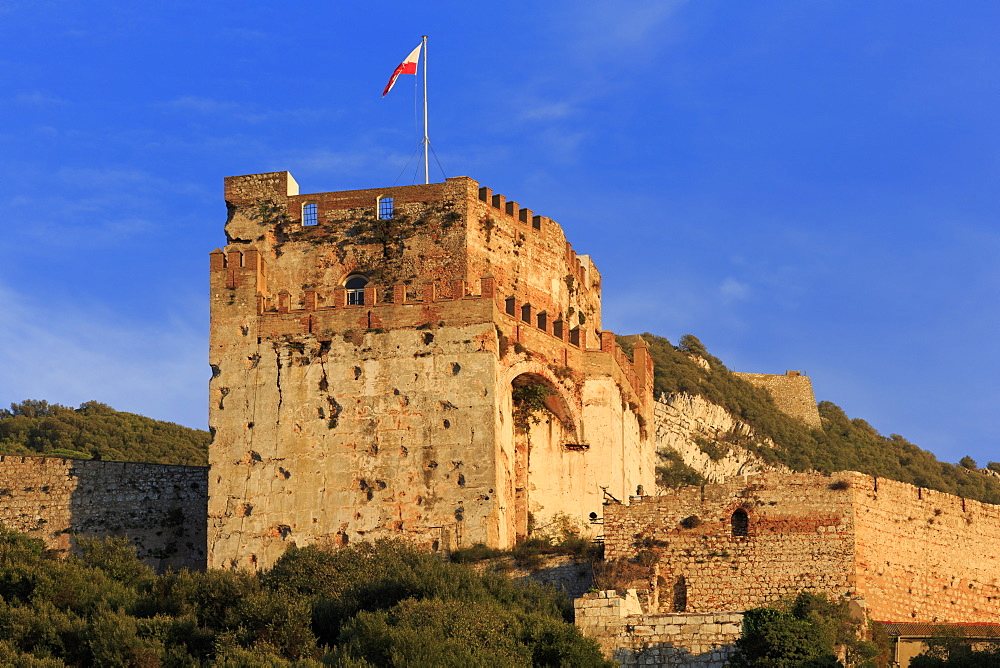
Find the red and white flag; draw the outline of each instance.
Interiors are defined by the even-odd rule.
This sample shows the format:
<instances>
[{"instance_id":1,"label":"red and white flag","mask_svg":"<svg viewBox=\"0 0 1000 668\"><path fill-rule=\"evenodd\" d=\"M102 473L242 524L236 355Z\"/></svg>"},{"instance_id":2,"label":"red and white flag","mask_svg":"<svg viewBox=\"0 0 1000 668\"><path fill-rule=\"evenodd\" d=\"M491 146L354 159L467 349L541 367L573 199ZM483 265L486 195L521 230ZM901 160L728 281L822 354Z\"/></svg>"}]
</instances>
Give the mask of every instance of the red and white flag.
<instances>
[{"instance_id":1,"label":"red and white flag","mask_svg":"<svg viewBox=\"0 0 1000 668\"><path fill-rule=\"evenodd\" d=\"M417 65L422 44L417 46L395 70L391 76L389 81L384 90L382 96L383 98L391 90L395 83L397 78L401 74L416 74L417 70Z\"/></svg>"}]
</instances>

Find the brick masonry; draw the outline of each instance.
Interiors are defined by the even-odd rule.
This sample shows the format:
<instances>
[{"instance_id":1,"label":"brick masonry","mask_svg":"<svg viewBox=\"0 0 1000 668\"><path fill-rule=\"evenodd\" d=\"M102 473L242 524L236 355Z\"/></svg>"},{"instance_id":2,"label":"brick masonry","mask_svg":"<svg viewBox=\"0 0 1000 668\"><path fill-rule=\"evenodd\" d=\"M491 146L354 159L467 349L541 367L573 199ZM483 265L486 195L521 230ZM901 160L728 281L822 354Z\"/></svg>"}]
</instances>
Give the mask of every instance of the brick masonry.
<instances>
[{"instance_id":1,"label":"brick masonry","mask_svg":"<svg viewBox=\"0 0 1000 668\"><path fill-rule=\"evenodd\" d=\"M735 375L757 386L765 389L770 393L779 409L788 414L804 422L809 426L815 428L821 428L821 421L815 397L810 378L797 371L787 371L784 375L738 372Z\"/></svg>"},{"instance_id":2,"label":"brick masonry","mask_svg":"<svg viewBox=\"0 0 1000 668\"><path fill-rule=\"evenodd\" d=\"M644 613L636 590L627 590L623 596L613 590L585 594L574 602L577 625L583 634L596 640L606 655L624 667L639 666L682 666L694 668L722 668L735 652L735 642L741 636L742 614L734 612L692 613Z\"/></svg>"},{"instance_id":3,"label":"brick masonry","mask_svg":"<svg viewBox=\"0 0 1000 668\"><path fill-rule=\"evenodd\" d=\"M1000 564L995 547L1000 539L1000 507L854 472L841 472L830 475L767 473L703 487L689 487L605 508L606 556L611 559L635 556L641 550L650 550L658 556L656 585L660 596L654 596L661 612L674 610L682 599L685 612L732 611L772 604L805 590L864 600L868 615L878 621L908 621L934 623L1000 622ZM746 536L737 528L741 512L746 518ZM673 595L682 588L684 596Z\"/></svg>"},{"instance_id":4,"label":"brick masonry","mask_svg":"<svg viewBox=\"0 0 1000 668\"><path fill-rule=\"evenodd\" d=\"M118 462L72 460L60 458L0 455L0 524L44 541L49 548L65 553L72 549L78 537L126 536L135 544L139 558L159 570L170 568L205 568L205 560L208 468L200 467Z\"/></svg>"}]
</instances>

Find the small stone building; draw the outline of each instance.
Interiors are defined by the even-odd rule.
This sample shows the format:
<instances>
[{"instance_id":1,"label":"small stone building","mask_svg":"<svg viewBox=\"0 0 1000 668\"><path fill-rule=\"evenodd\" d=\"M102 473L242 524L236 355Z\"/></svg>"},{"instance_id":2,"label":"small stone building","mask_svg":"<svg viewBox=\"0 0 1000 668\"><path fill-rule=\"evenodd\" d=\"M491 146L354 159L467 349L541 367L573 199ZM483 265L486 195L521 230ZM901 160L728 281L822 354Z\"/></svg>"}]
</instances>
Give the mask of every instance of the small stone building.
<instances>
[{"instance_id":1,"label":"small stone building","mask_svg":"<svg viewBox=\"0 0 1000 668\"><path fill-rule=\"evenodd\" d=\"M601 276L588 256L576 254L558 224L462 176L435 184L302 195L287 171L226 178L227 246L211 253L210 429L209 566L251 568L270 565L290 543L328 542L339 545L386 536L405 536L431 548L448 549L480 543L504 548L530 532L571 525L588 530L607 493L617 498L654 486L655 451L651 441L652 363L642 341L634 347L634 363L601 325Z\"/></svg>"},{"instance_id":2,"label":"small stone building","mask_svg":"<svg viewBox=\"0 0 1000 668\"><path fill-rule=\"evenodd\" d=\"M694 612L739 611L775 603L805 590L856 599L869 617L878 621L940 624L1000 622L1000 507L850 471L831 474L762 474L699 487L685 487L659 496L632 500L631 505L610 505L605 509L606 557L612 558L634 557L644 549L658 557L652 583L657 607L662 612Z\"/></svg>"}]
</instances>

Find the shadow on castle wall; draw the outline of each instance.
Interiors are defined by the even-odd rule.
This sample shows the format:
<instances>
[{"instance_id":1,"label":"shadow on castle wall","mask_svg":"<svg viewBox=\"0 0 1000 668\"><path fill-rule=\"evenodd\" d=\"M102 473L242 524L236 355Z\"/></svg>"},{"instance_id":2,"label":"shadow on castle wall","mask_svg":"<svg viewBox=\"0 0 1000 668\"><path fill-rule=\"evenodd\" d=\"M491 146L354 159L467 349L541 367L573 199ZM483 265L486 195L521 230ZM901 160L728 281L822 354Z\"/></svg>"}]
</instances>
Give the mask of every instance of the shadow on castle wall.
<instances>
[{"instance_id":1,"label":"shadow on castle wall","mask_svg":"<svg viewBox=\"0 0 1000 668\"><path fill-rule=\"evenodd\" d=\"M641 648L618 648L612 654L611 658L622 667L643 666L701 668L724 668L737 651L735 644L720 646L698 652L692 652L687 648L675 645L669 642L655 642Z\"/></svg>"},{"instance_id":2,"label":"shadow on castle wall","mask_svg":"<svg viewBox=\"0 0 1000 668\"><path fill-rule=\"evenodd\" d=\"M92 461L6 455L0 457L0 524L43 540L50 549L64 554L75 548L79 538L127 537L135 546L139 558L159 571L169 568L205 569L208 468L139 463Z\"/></svg>"}]
</instances>

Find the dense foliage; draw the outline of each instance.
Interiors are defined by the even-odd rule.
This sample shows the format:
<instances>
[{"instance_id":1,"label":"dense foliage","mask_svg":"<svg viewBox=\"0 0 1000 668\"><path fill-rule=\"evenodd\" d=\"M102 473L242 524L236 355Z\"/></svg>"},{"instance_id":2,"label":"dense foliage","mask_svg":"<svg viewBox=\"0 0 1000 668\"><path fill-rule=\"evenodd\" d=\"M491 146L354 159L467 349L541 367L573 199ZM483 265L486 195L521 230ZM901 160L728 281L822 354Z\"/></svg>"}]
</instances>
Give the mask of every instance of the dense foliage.
<instances>
[{"instance_id":1,"label":"dense foliage","mask_svg":"<svg viewBox=\"0 0 1000 668\"><path fill-rule=\"evenodd\" d=\"M954 628L942 627L941 632L926 641L927 651L910 660L910 668L1000 668L1000 644L995 643L985 644L981 643L975 644L961 635L960 631Z\"/></svg>"},{"instance_id":2,"label":"dense foliage","mask_svg":"<svg viewBox=\"0 0 1000 668\"><path fill-rule=\"evenodd\" d=\"M733 666L749 668L792 668L811 667L816 668L841 666L838 655L844 656L847 665L859 668L875 668L878 655L887 653L888 645L859 640L859 624L850 617L847 600L833 602L820 595L802 592L788 606L755 608L744 612L742 637L737 641L738 653L732 662Z\"/></svg>"},{"instance_id":3,"label":"dense foliage","mask_svg":"<svg viewBox=\"0 0 1000 668\"><path fill-rule=\"evenodd\" d=\"M59 456L80 459L96 459L205 466L211 435L207 432L130 413L117 411L106 405L93 401L83 403L76 409L39 400L26 400L7 409L0 409L0 454L14 454Z\"/></svg>"},{"instance_id":4,"label":"dense foliage","mask_svg":"<svg viewBox=\"0 0 1000 668\"><path fill-rule=\"evenodd\" d=\"M975 470L975 461L967 456L959 466L938 461L933 454L916 446L897 434L884 437L861 418L850 419L836 404L826 401L818 403L823 429L812 429L781 411L767 391L751 384L732 373L693 336L685 335L675 347L667 339L647 333L643 334L654 362L654 390L656 394L686 393L703 396L753 428L755 438L742 434L728 434L725 439L732 444L743 446L768 461L778 462L798 471L814 470L827 472L853 470L1000 505L1000 478L984 475ZM687 484L696 474L669 453L661 453L660 482L668 485ZM618 340L629 355L634 338L622 337ZM760 443L763 438L770 438L778 447L772 448Z\"/></svg>"},{"instance_id":5,"label":"dense foliage","mask_svg":"<svg viewBox=\"0 0 1000 668\"><path fill-rule=\"evenodd\" d=\"M466 566L441 562L439 557L392 541L331 551L313 547L289 550L269 572L254 574L212 570L202 573L184 571L157 575L137 561L126 539L83 542L81 554L63 561L48 554L40 541L0 528L0 652L7 665L40 666L315 666L328 665L359 668L369 666L607 666L596 646L568 622L568 601L548 588L516 585L500 574L481 575Z\"/></svg>"}]
</instances>

